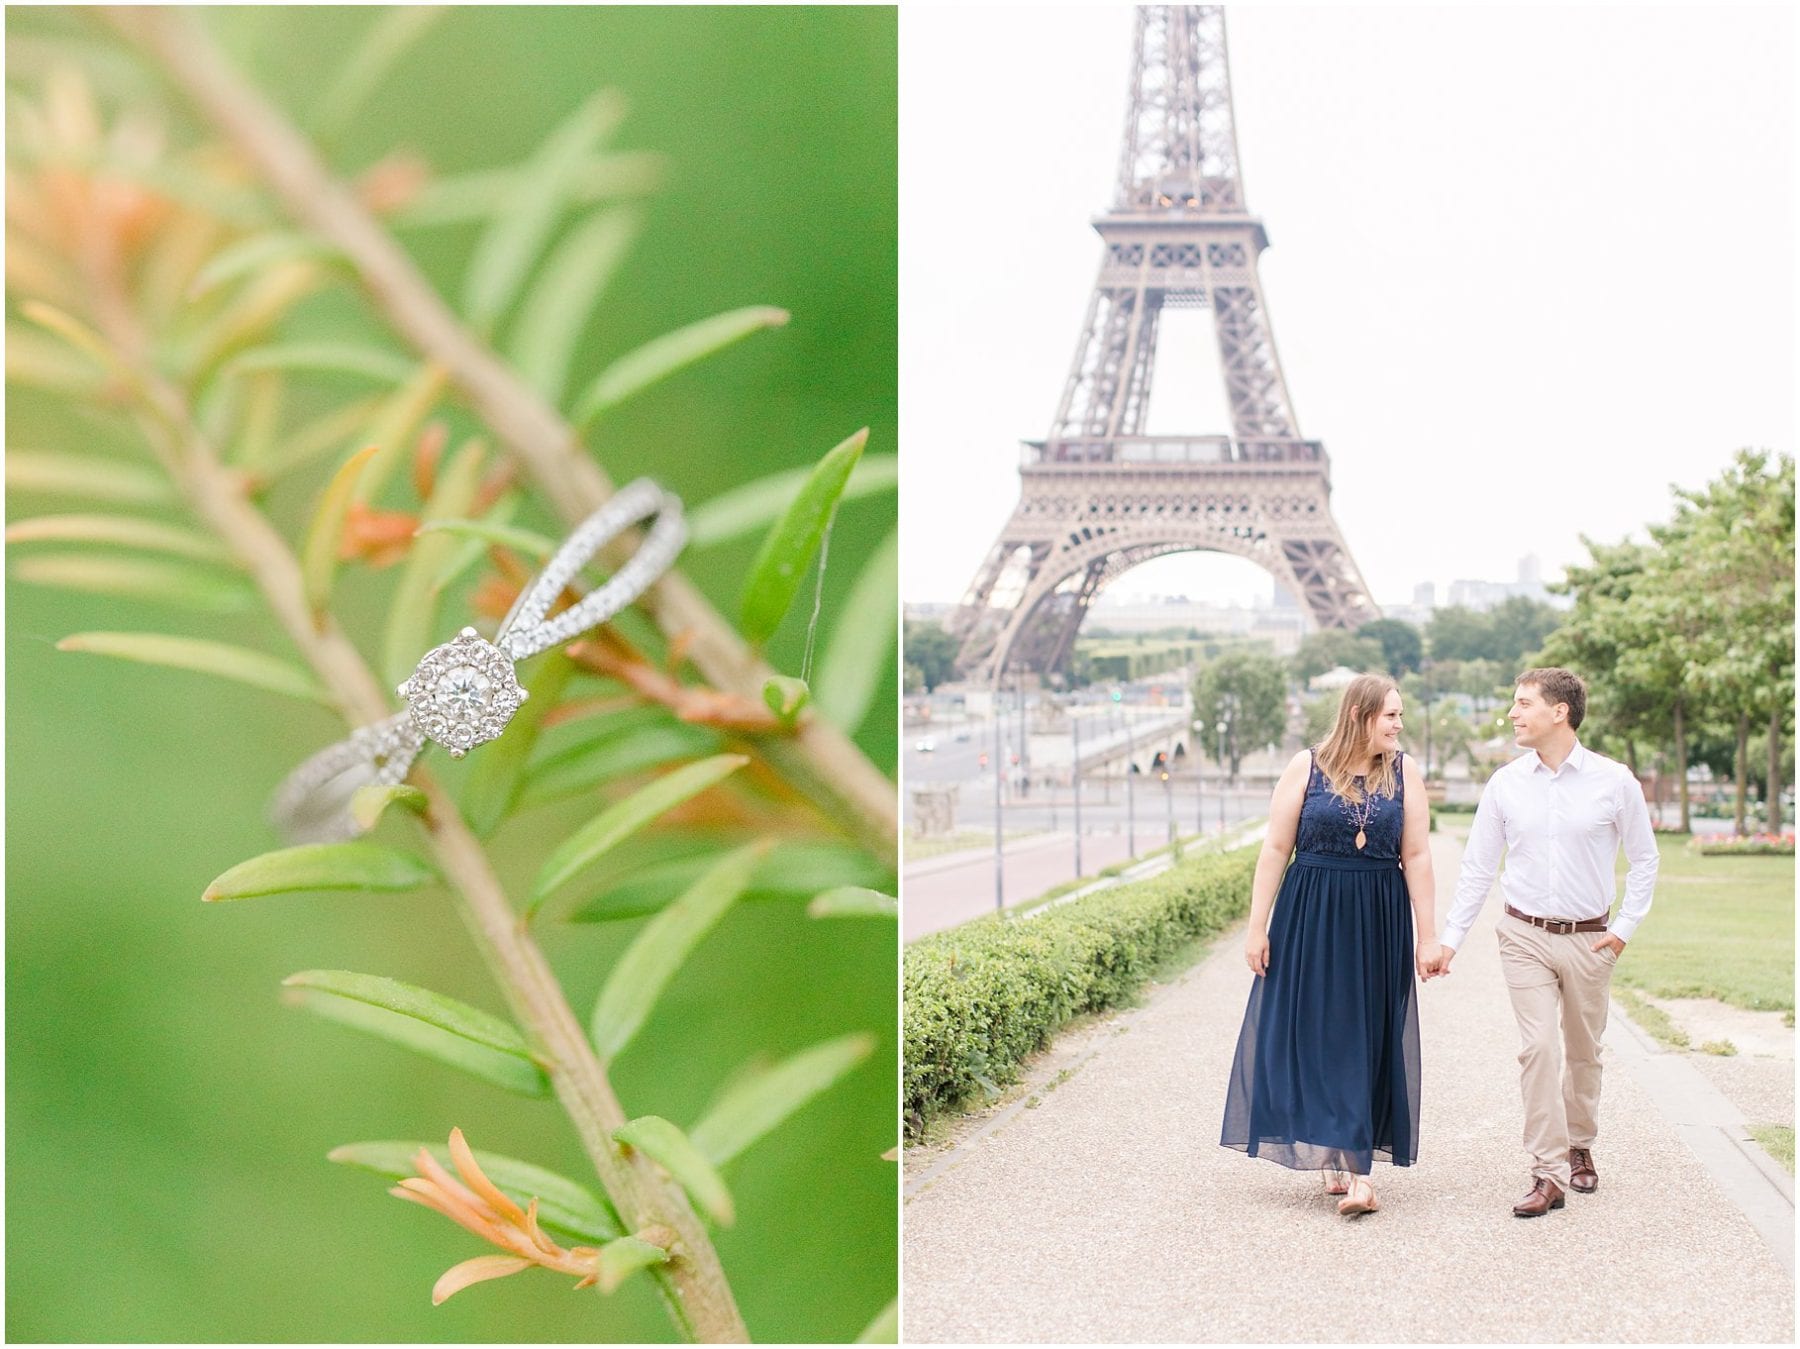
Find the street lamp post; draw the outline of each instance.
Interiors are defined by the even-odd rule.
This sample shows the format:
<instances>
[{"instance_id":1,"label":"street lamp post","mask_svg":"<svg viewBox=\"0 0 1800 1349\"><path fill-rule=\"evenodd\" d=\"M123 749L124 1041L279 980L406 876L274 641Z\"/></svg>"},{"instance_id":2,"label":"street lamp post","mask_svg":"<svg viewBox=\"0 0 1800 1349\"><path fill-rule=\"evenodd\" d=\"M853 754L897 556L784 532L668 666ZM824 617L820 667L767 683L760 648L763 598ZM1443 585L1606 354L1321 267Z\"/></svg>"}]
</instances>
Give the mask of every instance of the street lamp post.
<instances>
[{"instance_id":1,"label":"street lamp post","mask_svg":"<svg viewBox=\"0 0 1800 1349\"><path fill-rule=\"evenodd\" d=\"M1081 779L1081 756L1079 736L1079 699L1078 696L1071 708L1070 720L1073 744L1073 760L1072 775L1075 842L1074 847L1075 877L1082 876Z\"/></svg>"},{"instance_id":2,"label":"street lamp post","mask_svg":"<svg viewBox=\"0 0 1800 1349\"><path fill-rule=\"evenodd\" d=\"M994 829L995 859L995 903L997 912L1004 911L1002 825L1003 808L1002 781L1005 774L1005 761L1003 737L1003 720L1000 699L1002 684L1001 672L995 671L993 716L995 742L993 760L995 779L995 814Z\"/></svg>"},{"instance_id":3,"label":"street lamp post","mask_svg":"<svg viewBox=\"0 0 1800 1349\"><path fill-rule=\"evenodd\" d=\"M1203 779L1203 737L1205 726L1201 720L1195 719L1192 723L1195 751L1192 757L1196 776L1196 813L1197 835L1204 837L1204 819L1202 783Z\"/></svg>"},{"instance_id":4,"label":"street lamp post","mask_svg":"<svg viewBox=\"0 0 1800 1349\"><path fill-rule=\"evenodd\" d=\"M1176 830L1173 807L1171 774L1169 761L1165 755L1159 753L1158 758L1162 760L1161 777L1165 792L1165 798L1169 845L1174 845L1176 838Z\"/></svg>"},{"instance_id":5,"label":"street lamp post","mask_svg":"<svg viewBox=\"0 0 1800 1349\"><path fill-rule=\"evenodd\" d=\"M1137 771L1133 758L1135 751L1134 736L1127 720L1126 724L1127 748L1125 779L1126 783L1128 826L1128 854L1132 860L1136 861L1135 838L1135 808L1134 777Z\"/></svg>"}]
</instances>

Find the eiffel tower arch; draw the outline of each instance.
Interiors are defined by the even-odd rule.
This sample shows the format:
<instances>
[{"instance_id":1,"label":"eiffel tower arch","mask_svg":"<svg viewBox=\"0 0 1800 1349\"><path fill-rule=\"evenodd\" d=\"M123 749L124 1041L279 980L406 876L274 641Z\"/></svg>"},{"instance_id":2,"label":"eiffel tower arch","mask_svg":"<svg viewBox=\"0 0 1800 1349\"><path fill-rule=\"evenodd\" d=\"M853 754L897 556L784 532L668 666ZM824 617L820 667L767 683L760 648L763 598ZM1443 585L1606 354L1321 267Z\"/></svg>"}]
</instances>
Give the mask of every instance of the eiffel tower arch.
<instances>
[{"instance_id":1,"label":"eiffel tower arch","mask_svg":"<svg viewBox=\"0 0 1800 1349\"><path fill-rule=\"evenodd\" d=\"M1049 673L1065 666L1087 607L1108 583L1145 561L1177 552L1216 551L1258 563L1299 599L1319 628L1351 629L1379 616L1330 509L1330 463L1320 442L1301 437L1257 274L1257 258L1268 242L1264 224L1245 207L1231 100L1223 8L1214 6L1157 6L1137 8L1131 93L1114 202L1093 224L1103 243L1100 266L1067 381L1047 438L1021 446L1021 498L949 625L962 642L959 661L972 678L991 683L1007 668ZM1166 308L1210 308L1232 422L1230 435L1145 435L1160 318Z\"/></svg>"}]
</instances>

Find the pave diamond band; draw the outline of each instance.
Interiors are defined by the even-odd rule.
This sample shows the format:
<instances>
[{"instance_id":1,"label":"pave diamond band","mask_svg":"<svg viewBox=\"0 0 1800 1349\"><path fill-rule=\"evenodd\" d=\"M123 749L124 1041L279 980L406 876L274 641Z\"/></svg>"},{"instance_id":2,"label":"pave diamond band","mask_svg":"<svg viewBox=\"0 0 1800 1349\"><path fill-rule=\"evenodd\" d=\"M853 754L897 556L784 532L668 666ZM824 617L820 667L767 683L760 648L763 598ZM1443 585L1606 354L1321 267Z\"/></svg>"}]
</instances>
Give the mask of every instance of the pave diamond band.
<instances>
[{"instance_id":1,"label":"pave diamond band","mask_svg":"<svg viewBox=\"0 0 1800 1349\"><path fill-rule=\"evenodd\" d=\"M279 786L271 805L271 821L293 842L345 840L363 832L348 807L360 787L401 783L428 740L441 744L456 758L500 735L529 694L518 682L514 663L566 642L610 619L639 597L668 569L686 541L680 500L646 478L626 485L574 529L516 601L492 643L471 627L426 654L398 691L406 710L352 732L349 737L308 758ZM598 552L628 527L650 520L643 542L609 579L563 612L547 617L553 604Z\"/></svg>"}]
</instances>

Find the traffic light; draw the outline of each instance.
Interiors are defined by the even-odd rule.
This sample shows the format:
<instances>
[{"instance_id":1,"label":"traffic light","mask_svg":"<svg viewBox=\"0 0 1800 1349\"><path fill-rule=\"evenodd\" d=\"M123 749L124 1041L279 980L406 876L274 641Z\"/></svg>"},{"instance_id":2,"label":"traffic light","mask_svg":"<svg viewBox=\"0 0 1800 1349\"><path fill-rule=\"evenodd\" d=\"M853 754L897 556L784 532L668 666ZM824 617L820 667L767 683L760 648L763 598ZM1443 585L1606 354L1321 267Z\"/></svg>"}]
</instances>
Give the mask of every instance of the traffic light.
<instances>
[{"instance_id":1,"label":"traffic light","mask_svg":"<svg viewBox=\"0 0 1800 1349\"><path fill-rule=\"evenodd\" d=\"M1114 703L1122 702L1122 688L1116 687L1112 690L1111 697Z\"/></svg>"},{"instance_id":2,"label":"traffic light","mask_svg":"<svg viewBox=\"0 0 1800 1349\"><path fill-rule=\"evenodd\" d=\"M988 755L986 752L982 752L979 756L979 766L985 768L988 764Z\"/></svg>"},{"instance_id":3,"label":"traffic light","mask_svg":"<svg viewBox=\"0 0 1800 1349\"><path fill-rule=\"evenodd\" d=\"M1168 758L1164 752L1158 751L1155 755L1151 766L1160 776L1161 780L1167 782L1170 776L1168 770Z\"/></svg>"}]
</instances>

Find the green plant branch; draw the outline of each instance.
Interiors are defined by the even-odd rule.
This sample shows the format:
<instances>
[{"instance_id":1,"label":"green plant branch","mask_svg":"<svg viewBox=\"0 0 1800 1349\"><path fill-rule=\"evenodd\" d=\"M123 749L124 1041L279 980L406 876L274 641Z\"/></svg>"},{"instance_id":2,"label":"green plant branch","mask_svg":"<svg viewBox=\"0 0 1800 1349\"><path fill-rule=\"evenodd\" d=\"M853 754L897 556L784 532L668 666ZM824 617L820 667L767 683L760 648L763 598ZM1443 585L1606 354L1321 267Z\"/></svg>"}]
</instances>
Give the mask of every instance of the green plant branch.
<instances>
[{"instance_id":1,"label":"green plant branch","mask_svg":"<svg viewBox=\"0 0 1800 1349\"><path fill-rule=\"evenodd\" d=\"M470 334L394 239L330 172L298 131L229 67L197 17L187 11L154 7L108 7L101 11L225 132L296 218L341 250L389 324L422 355L444 369L503 444L515 453L558 515L571 525L596 509L614 489L569 424L490 350ZM819 717L804 718L792 735L764 737L758 751L886 865L897 866L898 808L895 788L836 726ZM673 570L640 602L667 635L685 640L685 654L714 686L760 702L764 685L775 673L690 582ZM621 539L609 555L615 566L636 542Z\"/></svg>"},{"instance_id":2,"label":"green plant branch","mask_svg":"<svg viewBox=\"0 0 1800 1349\"><path fill-rule=\"evenodd\" d=\"M676 1231L675 1257L662 1271L672 1310L683 1332L708 1342L741 1342L749 1338L716 1253L684 1192L663 1180L642 1154L617 1148L612 1134L629 1120L546 958L513 908L483 847L465 824L455 802L428 772L415 768L410 779L427 797L422 826L483 958L538 1054L610 1198L630 1231L663 1224ZM196 426L182 394L140 359L148 345L118 290L96 307L102 331L121 361L132 364L141 427L193 509L250 572L281 625L353 727L382 719L390 712L379 681L331 616L311 609L298 557L249 497L244 475L226 466ZM98 269L93 278L98 299L110 289L107 272Z\"/></svg>"}]
</instances>

